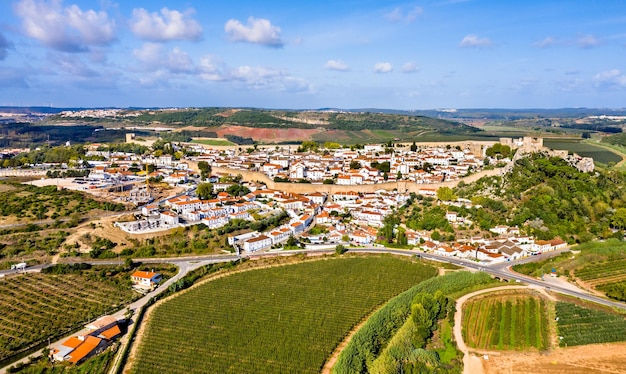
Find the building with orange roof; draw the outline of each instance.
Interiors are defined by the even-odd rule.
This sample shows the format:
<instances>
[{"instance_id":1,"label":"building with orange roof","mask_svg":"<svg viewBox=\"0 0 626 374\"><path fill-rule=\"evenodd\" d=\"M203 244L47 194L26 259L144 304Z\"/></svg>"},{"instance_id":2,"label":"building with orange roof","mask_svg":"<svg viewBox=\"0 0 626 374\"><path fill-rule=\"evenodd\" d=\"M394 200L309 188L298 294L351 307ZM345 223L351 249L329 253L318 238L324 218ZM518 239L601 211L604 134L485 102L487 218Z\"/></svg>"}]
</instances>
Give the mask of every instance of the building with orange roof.
<instances>
[{"instance_id":1,"label":"building with orange roof","mask_svg":"<svg viewBox=\"0 0 626 374\"><path fill-rule=\"evenodd\" d=\"M158 284L161 281L162 277L160 273L144 271L135 271L131 276L131 280L134 286L147 289L152 288Z\"/></svg>"},{"instance_id":2,"label":"building with orange roof","mask_svg":"<svg viewBox=\"0 0 626 374\"><path fill-rule=\"evenodd\" d=\"M65 357L69 357L68 361L72 363L77 364L92 355L101 351L106 346L106 342L103 342L103 339L89 335L87 335L81 344L68 355Z\"/></svg>"}]
</instances>

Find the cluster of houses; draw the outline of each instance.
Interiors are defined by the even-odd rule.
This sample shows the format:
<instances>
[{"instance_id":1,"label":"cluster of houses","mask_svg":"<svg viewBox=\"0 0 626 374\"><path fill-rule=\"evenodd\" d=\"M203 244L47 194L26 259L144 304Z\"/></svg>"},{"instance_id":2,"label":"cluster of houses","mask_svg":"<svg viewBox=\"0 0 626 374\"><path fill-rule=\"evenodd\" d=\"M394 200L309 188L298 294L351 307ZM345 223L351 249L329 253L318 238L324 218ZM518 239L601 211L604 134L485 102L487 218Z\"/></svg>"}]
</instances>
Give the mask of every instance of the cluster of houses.
<instances>
[{"instance_id":1,"label":"cluster of houses","mask_svg":"<svg viewBox=\"0 0 626 374\"><path fill-rule=\"evenodd\" d=\"M489 264L516 260L520 258L539 254L546 252L567 248L567 243L561 239L545 240L536 240L530 236L520 236L512 233L512 236L504 236L494 239L472 238L468 241L458 242L451 244L441 243L434 241L425 241L419 245L422 249L437 255L448 257L454 256L460 258L477 261L484 264ZM515 228L511 228L511 232L520 232ZM501 229L502 225L497 227Z\"/></svg>"},{"instance_id":2,"label":"cluster of houses","mask_svg":"<svg viewBox=\"0 0 626 374\"><path fill-rule=\"evenodd\" d=\"M249 152L244 152L203 149L197 159L210 162L213 166L244 170L261 171L271 178L293 181L307 180L316 183L331 179L335 184L348 185L374 184L402 179L422 184L441 182L445 180L455 180L471 172L480 170L484 164L483 155L475 155L468 149L463 150L455 148L435 147L423 147L413 152L408 148L391 148L392 152L387 152L384 146L377 144L370 144L361 149L353 150L344 148L323 150L316 152L293 152L289 149L276 148L259 149ZM383 172L372 165L389 163L389 172Z\"/></svg>"}]
</instances>

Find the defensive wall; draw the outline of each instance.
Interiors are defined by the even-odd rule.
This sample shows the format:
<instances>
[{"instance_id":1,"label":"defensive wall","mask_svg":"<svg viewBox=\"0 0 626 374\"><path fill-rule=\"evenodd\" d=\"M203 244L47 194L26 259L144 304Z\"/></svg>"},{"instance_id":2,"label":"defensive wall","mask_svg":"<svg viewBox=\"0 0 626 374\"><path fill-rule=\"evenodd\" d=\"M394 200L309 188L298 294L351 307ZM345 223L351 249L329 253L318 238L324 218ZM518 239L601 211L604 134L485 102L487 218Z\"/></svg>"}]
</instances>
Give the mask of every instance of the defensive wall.
<instances>
[{"instance_id":1,"label":"defensive wall","mask_svg":"<svg viewBox=\"0 0 626 374\"><path fill-rule=\"evenodd\" d=\"M320 192L329 194L347 192L358 192L363 193L374 192L380 190L384 190L388 191L397 190L401 192L413 192L417 193L421 188L432 188L437 189L444 186L450 187L454 187L461 181L467 183L471 183L484 176L493 176L505 174L506 167L489 170L485 170L457 180L448 181L440 183L420 184L409 181L402 181L373 184L347 185L325 184L296 183L284 182L275 182L264 173L257 171L242 170L223 167L213 167L212 172L215 173L236 175L240 174L245 181L258 181L264 183L270 189L302 194L307 193Z\"/></svg>"}]
</instances>

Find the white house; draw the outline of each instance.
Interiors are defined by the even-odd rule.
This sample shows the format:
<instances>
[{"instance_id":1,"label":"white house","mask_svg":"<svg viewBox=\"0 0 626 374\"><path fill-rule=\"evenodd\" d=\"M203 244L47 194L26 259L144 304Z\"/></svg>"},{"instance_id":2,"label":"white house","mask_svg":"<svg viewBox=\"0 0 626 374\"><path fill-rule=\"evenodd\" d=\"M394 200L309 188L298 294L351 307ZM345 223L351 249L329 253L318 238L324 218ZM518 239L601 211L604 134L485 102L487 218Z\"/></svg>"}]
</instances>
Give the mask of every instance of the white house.
<instances>
[{"instance_id":1,"label":"white house","mask_svg":"<svg viewBox=\"0 0 626 374\"><path fill-rule=\"evenodd\" d=\"M145 271L135 271L131 276L131 280L134 286L147 289L153 288L155 286L161 281L162 277L160 273Z\"/></svg>"},{"instance_id":2,"label":"white house","mask_svg":"<svg viewBox=\"0 0 626 374\"><path fill-rule=\"evenodd\" d=\"M254 252L272 246L272 240L269 236L261 235L260 236L246 240L243 246L244 250L250 252Z\"/></svg>"}]
</instances>

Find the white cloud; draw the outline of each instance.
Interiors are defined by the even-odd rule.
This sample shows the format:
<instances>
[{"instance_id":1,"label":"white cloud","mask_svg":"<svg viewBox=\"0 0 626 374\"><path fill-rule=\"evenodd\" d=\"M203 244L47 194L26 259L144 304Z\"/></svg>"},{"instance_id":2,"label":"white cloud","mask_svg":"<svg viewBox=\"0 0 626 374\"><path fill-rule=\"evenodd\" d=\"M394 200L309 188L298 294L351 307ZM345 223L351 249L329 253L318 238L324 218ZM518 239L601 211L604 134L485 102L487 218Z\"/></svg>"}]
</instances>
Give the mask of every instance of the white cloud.
<instances>
[{"instance_id":1,"label":"white cloud","mask_svg":"<svg viewBox=\"0 0 626 374\"><path fill-rule=\"evenodd\" d=\"M411 62L407 62L402 66L401 71L404 73L414 73L420 70L419 69L419 68L415 63Z\"/></svg>"},{"instance_id":2,"label":"white cloud","mask_svg":"<svg viewBox=\"0 0 626 374\"><path fill-rule=\"evenodd\" d=\"M230 71L230 79L243 82L248 88L260 90L271 90L295 93L313 93L314 89L312 85L303 79L292 76L280 70L264 67L241 66Z\"/></svg>"},{"instance_id":3,"label":"white cloud","mask_svg":"<svg viewBox=\"0 0 626 374\"><path fill-rule=\"evenodd\" d=\"M388 73L393 71L393 67L391 63L387 62L379 62L374 65L374 71L377 73Z\"/></svg>"},{"instance_id":4,"label":"white cloud","mask_svg":"<svg viewBox=\"0 0 626 374\"><path fill-rule=\"evenodd\" d=\"M460 47L489 47L492 45L492 41L488 38L481 38L474 34L470 34L466 36L465 36L459 44Z\"/></svg>"},{"instance_id":5,"label":"white cloud","mask_svg":"<svg viewBox=\"0 0 626 374\"><path fill-rule=\"evenodd\" d=\"M592 48L600 44L600 40L599 40L595 37L592 35L585 35L577 38L576 43L580 48L589 49L587 48Z\"/></svg>"},{"instance_id":6,"label":"white cloud","mask_svg":"<svg viewBox=\"0 0 626 374\"><path fill-rule=\"evenodd\" d=\"M170 10L165 7L160 10L160 14L156 12L150 13L145 9L141 8L133 9L130 25L132 32L140 38L146 40L158 42L162 42L176 40L199 40L202 36L202 26L191 17L195 12L192 8L182 13L176 10Z\"/></svg>"},{"instance_id":7,"label":"white cloud","mask_svg":"<svg viewBox=\"0 0 626 374\"><path fill-rule=\"evenodd\" d=\"M49 2L41 2L34 0L22 0L15 4L14 9L18 16L22 18L24 31L26 35L37 40L48 47L67 52L76 52L87 51L89 47L109 45L116 40L116 25L114 20L109 18L105 11L81 10L76 4L64 8L62 0L53 0Z\"/></svg>"},{"instance_id":8,"label":"white cloud","mask_svg":"<svg viewBox=\"0 0 626 374\"><path fill-rule=\"evenodd\" d=\"M197 69L193 61L187 53L177 48L172 49L170 52L164 52L162 45L155 43L145 43L142 48L133 50L133 54L142 64L145 69L149 71L166 70L174 74L192 74L196 73Z\"/></svg>"},{"instance_id":9,"label":"white cloud","mask_svg":"<svg viewBox=\"0 0 626 374\"><path fill-rule=\"evenodd\" d=\"M545 48L553 45L556 44L556 40L552 36L548 36L542 40L534 43L533 45L536 47L541 48Z\"/></svg>"},{"instance_id":10,"label":"white cloud","mask_svg":"<svg viewBox=\"0 0 626 374\"><path fill-rule=\"evenodd\" d=\"M416 20L419 15L420 17L423 13L422 7L416 6L405 12L402 8L398 7L393 10L385 15L386 19L392 22L398 22L405 21L410 23Z\"/></svg>"},{"instance_id":11,"label":"white cloud","mask_svg":"<svg viewBox=\"0 0 626 374\"><path fill-rule=\"evenodd\" d=\"M13 44L8 40L5 37L1 32L0 34L0 61L4 60L8 55L8 50L13 47Z\"/></svg>"},{"instance_id":12,"label":"white cloud","mask_svg":"<svg viewBox=\"0 0 626 374\"><path fill-rule=\"evenodd\" d=\"M328 60L324 66L324 68L328 70L341 71L345 72L350 70L350 68L347 64L340 60Z\"/></svg>"},{"instance_id":13,"label":"white cloud","mask_svg":"<svg viewBox=\"0 0 626 374\"><path fill-rule=\"evenodd\" d=\"M198 68L199 74L202 79L212 81L221 81L226 79L225 75L221 66L222 65L215 56L208 55L201 58Z\"/></svg>"},{"instance_id":14,"label":"white cloud","mask_svg":"<svg viewBox=\"0 0 626 374\"><path fill-rule=\"evenodd\" d=\"M224 27L225 32L227 33L231 41L238 42L245 42L278 48L282 47L284 43L281 38L281 28L271 24L270 20L259 18L249 17L247 21L247 25L243 25L240 21L233 19L228 20Z\"/></svg>"},{"instance_id":15,"label":"white cloud","mask_svg":"<svg viewBox=\"0 0 626 374\"><path fill-rule=\"evenodd\" d=\"M594 76L594 80L596 87L606 89L617 90L626 89L626 75L617 69L614 69L605 71L599 73Z\"/></svg>"}]
</instances>

